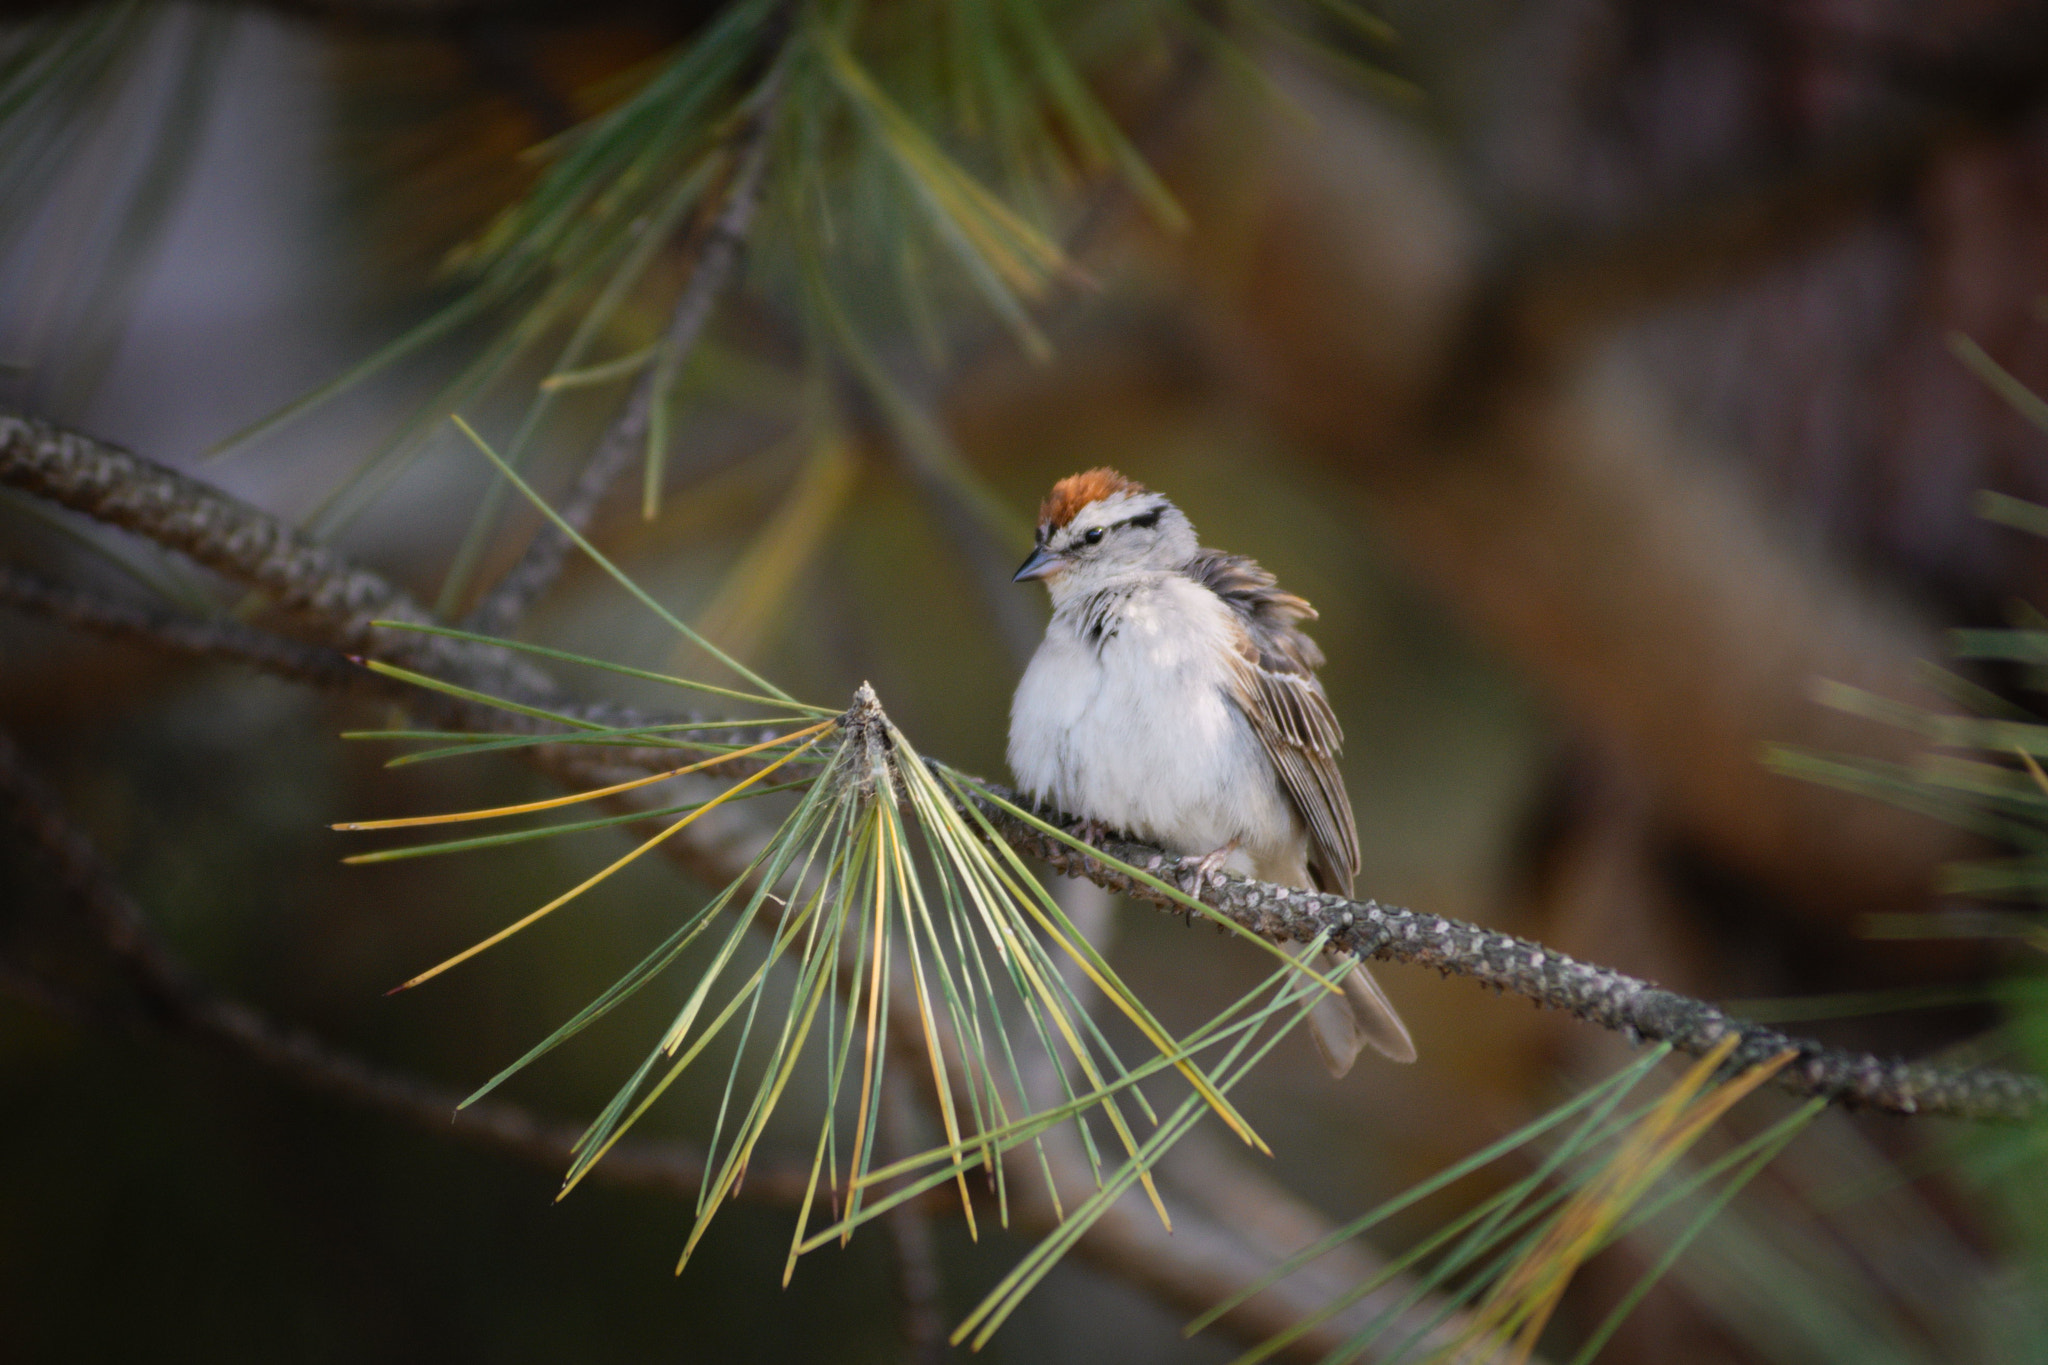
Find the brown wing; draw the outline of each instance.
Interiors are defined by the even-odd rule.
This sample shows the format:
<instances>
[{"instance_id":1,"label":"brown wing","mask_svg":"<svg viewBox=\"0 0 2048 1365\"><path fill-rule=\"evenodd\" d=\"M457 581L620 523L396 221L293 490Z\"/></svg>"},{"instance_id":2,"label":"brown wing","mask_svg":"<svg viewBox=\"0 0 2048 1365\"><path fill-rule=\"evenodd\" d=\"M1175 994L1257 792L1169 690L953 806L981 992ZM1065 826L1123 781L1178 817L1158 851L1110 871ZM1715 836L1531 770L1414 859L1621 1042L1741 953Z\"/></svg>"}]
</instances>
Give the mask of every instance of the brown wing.
<instances>
[{"instance_id":1,"label":"brown wing","mask_svg":"<svg viewBox=\"0 0 2048 1365\"><path fill-rule=\"evenodd\" d=\"M1349 894L1360 861L1355 820L1337 764L1343 735L1314 670L1324 662L1319 648L1293 624L1316 616L1306 600L1278 589L1273 576L1250 559L1205 549L1187 566L1189 574L1224 599L1242 626L1237 699L1279 773L1283 785L1309 831L1309 869L1318 889Z\"/></svg>"}]
</instances>

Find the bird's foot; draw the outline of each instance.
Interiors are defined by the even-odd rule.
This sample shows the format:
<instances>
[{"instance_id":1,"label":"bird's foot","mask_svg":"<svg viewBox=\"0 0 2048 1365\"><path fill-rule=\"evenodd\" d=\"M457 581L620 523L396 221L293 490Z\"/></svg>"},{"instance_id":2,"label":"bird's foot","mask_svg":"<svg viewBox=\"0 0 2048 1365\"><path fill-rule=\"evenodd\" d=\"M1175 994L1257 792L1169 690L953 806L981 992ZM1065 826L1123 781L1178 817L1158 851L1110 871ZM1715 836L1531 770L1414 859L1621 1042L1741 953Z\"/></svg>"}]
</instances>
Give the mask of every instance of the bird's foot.
<instances>
[{"instance_id":1,"label":"bird's foot","mask_svg":"<svg viewBox=\"0 0 2048 1365\"><path fill-rule=\"evenodd\" d=\"M1199 895L1205 885L1212 883L1220 886L1224 878L1223 866L1238 849L1240 841L1233 839L1223 846L1190 862L1183 862L1181 870L1189 877L1189 893Z\"/></svg>"},{"instance_id":2,"label":"bird's foot","mask_svg":"<svg viewBox=\"0 0 2048 1365\"><path fill-rule=\"evenodd\" d=\"M1075 838L1095 848L1099 849L1109 835L1113 832L1110 826L1097 819L1088 818L1069 828L1069 833Z\"/></svg>"}]
</instances>

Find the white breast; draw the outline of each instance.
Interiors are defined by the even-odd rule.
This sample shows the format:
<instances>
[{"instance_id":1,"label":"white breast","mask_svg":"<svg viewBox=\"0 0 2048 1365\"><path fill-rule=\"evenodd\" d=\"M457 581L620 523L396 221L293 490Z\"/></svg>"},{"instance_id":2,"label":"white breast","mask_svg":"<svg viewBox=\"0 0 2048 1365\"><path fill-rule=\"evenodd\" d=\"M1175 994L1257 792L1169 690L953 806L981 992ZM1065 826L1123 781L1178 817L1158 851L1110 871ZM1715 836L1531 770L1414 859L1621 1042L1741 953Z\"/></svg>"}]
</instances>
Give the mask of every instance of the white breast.
<instances>
[{"instance_id":1,"label":"white breast","mask_svg":"<svg viewBox=\"0 0 2048 1365\"><path fill-rule=\"evenodd\" d=\"M1057 614L1017 689L1011 715L1009 762L1022 788L1035 798L1184 854L1207 854L1236 839L1244 848L1232 869L1247 874L1278 859L1300 860L1302 827L1255 735L1228 693L1235 629L1226 604L1200 585L1175 574L1137 585L1099 644L1085 636L1088 623L1078 610Z\"/></svg>"}]
</instances>

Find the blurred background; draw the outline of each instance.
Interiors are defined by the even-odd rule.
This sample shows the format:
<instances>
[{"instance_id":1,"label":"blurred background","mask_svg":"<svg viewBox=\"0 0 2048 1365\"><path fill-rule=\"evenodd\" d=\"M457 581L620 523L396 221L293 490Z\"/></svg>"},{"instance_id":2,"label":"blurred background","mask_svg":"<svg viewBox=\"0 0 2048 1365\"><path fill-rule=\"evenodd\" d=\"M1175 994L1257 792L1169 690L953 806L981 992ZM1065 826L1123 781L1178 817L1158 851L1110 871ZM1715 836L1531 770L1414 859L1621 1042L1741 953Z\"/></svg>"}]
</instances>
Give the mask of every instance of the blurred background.
<instances>
[{"instance_id":1,"label":"blurred background","mask_svg":"<svg viewBox=\"0 0 2048 1365\"><path fill-rule=\"evenodd\" d=\"M1919 777L1917 736L1815 701L1821 678L1924 705L2010 706L2037 678L2009 664L1949 677L1948 628L2037 624L2041 541L1978 516L1979 490L2048 501L2048 449L2028 392L2048 382L2048 9L2025 2L1470 0L1424 5L1099 5L561 6L543 0L302 0L289 4L0 6L0 407L84 431L204 479L323 538L457 621L477 607L536 530L442 418L459 409L562 498L645 373L730 192L732 125L704 113L632 179L596 183L608 112L688 97L676 64L731 22L834 25L886 94L792 84L730 286L656 395L660 470L633 462L594 513L592 536L670 607L796 695L835 705L865 679L924 751L1001 781L1008 694L1046 619L1041 591L1007 582L1053 479L1105 463L1173 496L1210 544L1253 556L1314 604L1365 854L1358 894L1488 925L1858 1049L2010 1061L2017 1045L1995 998L2039 951L2014 908L1995 933L1942 869L1998 850L1993 833L1789 774L1773 746ZM880 1235L814 1259L780 1289L788 1210L742 1203L674 1279L688 1209L671 1193L594 1184L553 1205L560 1170L403 1122L155 1025L24 841L0 836L1 1355L9 1359L906 1359L900 1249ZM347 868L332 822L504 802L554 790L512 756L387 770L388 750L337 736L394 723L396 707L77 628L14 584L0 613L0 721L197 979L380 1069L465 1094L602 989L711 889L672 867L638 865L569 913L415 993L383 993L625 849L616 832L447 859ZM1997 1360L2048 1355L2025 1201L1996 1206L1953 1166L1957 1124L1828 1115L1694 1248L1609 1345L1603 1360ZM1348 1217L1490 1140L1631 1055L1626 1039L1430 974L1383 968L1423 1059L1330 1082L1298 1039L1252 1076L1243 1102L1278 1151L1247 1196L1304 1221ZM1243 1343L1180 1336L1188 1291L1084 1256L1061 1268L984 1353L997 1360L1224 1361ZM0 494L0 562L104 599L263 624L267 606L148 543L10 490ZM1249 989L1252 955L1142 907L1104 923L1114 962L1163 1015L1187 1025ZM572 562L515 633L649 669L683 665L663 627L588 563ZM513 1084L520 1105L579 1123L601 1106L675 1002L642 999ZM941 1314L954 1322L1030 1244L933 1217ZM1583 1273L1544 1348L1562 1361L1657 1253L1627 1242ZM285 422L258 425L406 336L415 344ZM766 45L699 80L740 109ZM568 193L601 245L547 235L547 195ZM709 1091L655 1113L660 1135L700 1138ZM1033 34L1050 34L1080 94L1034 65ZM630 704L654 695L593 674L576 686ZM701 173L709 187L671 212L657 192ZM1425 1232L1457 1206L1439 1202L1395 1230Z\"/></svg>"}]
</instances>

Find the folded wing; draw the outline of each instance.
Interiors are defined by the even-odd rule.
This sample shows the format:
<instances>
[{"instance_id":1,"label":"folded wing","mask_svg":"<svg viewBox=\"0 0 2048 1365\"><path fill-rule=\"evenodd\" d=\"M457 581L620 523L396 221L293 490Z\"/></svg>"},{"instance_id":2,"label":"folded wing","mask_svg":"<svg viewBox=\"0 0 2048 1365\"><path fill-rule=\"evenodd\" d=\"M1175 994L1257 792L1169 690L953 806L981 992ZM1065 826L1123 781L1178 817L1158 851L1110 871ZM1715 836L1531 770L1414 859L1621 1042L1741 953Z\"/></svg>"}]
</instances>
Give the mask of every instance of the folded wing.
<instances>
[{"instance_id":1,"label":"folded wing","mask_svg":"<svg viewBox=\"0 0 2048 1365\"><path fill-rule=\"evenodd\" d=\"M1360 857L1355 819L1337 762L1342 743L1342 732L1315 671L1324 662L1320 650L1294 623L1316 617L1306 600L1279 589L1272 575L1250 559L1204 549L1188 571L1230 605L1241 628L1231 692L1261 742L1308 833L1308 870L1317 889L1350 896ZM1310 1015L1311 1032L1330 1070L1339 1077L1347 1072L1361 1047L1368 1043L1393 1060L1410 1063L1417 1055L1408 1031L1362 961L1344 976L1345 997L1324 1002Z\"/></svg>"}]
</instances>

